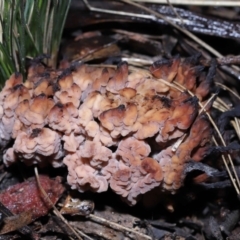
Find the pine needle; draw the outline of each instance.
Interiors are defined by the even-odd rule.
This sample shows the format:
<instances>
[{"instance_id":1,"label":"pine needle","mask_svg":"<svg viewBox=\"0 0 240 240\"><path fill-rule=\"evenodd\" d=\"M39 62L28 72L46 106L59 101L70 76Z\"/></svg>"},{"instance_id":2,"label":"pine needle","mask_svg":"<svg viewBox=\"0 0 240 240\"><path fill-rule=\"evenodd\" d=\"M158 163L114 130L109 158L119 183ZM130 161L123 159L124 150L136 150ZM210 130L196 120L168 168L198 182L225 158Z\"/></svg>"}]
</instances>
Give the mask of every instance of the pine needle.
<instances>
[{"instance_id":1,"label":"pine needle","mask_svg":"<svg viewBox=\"0 0 240 240\"><path fill-rule=\"evenodd\" d=\"M71 1L72 0L0 0L0 66L1 64L0 73L0 84L3 84L13 72L21 72L24 76L26 72L26 58L34 58L40 55L46 54L50 56L46 63L51 67L56 67L58 51L66 18Z\"/></svg>"},{"instance_id":2,"label":"pine needle","mask_svg":"<svg viewBox=\"0 0 240 240\"><path fill-rule=\"evenodd\" d=\"M171 0L171 4L180 5L192 5L207 6L211 6L215 7L218 6L222 6L235 7L240 6L240 4L239 0L217 0L219 1L213 0ZM136 2L149 3L166 4L167 4L167 0L133 0Z\"/></svg>"},{"instance_id":3,"label":"pine needle","mask_svg":"<svg viewBox=\"0 0 240 240\"><path fill-rule=\"evenodd\" d=\"M55 215L59 217L69 228L79 240L83 240L82 239L79 234L85 235L85 234L81 232L78 234L74 229L67 221L58 210L52 202L48 196L46 192L43 188L39 180L38 168L36 167L34 167L35 174L38 185L39 188L41 193L42 193L44 197L52 207L54 210Z\"/></svg>"}]
</instances>

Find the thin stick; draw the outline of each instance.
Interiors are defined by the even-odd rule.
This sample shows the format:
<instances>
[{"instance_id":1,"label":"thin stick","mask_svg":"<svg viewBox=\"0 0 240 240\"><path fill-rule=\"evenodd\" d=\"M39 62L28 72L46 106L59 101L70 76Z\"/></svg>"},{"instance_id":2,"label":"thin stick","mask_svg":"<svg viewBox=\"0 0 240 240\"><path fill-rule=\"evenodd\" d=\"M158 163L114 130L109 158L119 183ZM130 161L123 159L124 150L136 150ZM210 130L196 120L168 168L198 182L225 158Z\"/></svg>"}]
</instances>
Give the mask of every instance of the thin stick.
<instances>
[{"instance_id":1,"label":"thin stick","mask_svg":"<svg viewBox=\"0 0 240 240\"><path fill-rule=\"evenodd\" d=\"M208 100L203 106L200 111L199 114L206 110L207 105L214 99L217 94L217 93L213 94L212 95Z\"/></svg>"},{"instance_id":2,"label":"thin stick","mask_svg":"<svg viewBox=\"0 0 240 240\"><path fill-rule=\"evenodd\" d=\"M83 236L87 239L90 240L94 240L94 239L88 236L82 232L78 229L75 230L78 232L79 232L79 234Z\"/></svg>"},{"instance_id":3,"label":"thin stick","mask_svg":"<svg viewBox=\"0 0 240 240\"><path fill-rule=\"evenodd\" d=\"M69 228L75 235L79 240L83 240L82 239L80 236L74 229L67 221L58 210L49 198L45 190L43 189L39 180L39 176L37 167L35 165L34 169L36 178L39 188L41 192L45 198L49 203L54 210L55 215L59 217ZM86 234L81 233L84 235Z\"/></svg>"},{"instance_id":4,"label":"thin stick","mask_svg":"<svg viewBox=\"0 0 240 240\"><path fill-rule=\"evenodd\" d=\"M233 94L234 96L240 100L240 96L235 92L229 88L225 85L221 83L217 82L216 81L216 85L219 85L222 89L227 90Z\"/></svg>"},{"instance_id":5,"label":"thin stick","mask_svg":"<svg viewBox=\"0 0 240 240\"><path fill-rule=\"evenodd\" d=\"M240 96L234 91L229 88L223 84L219 83L215 83L218 85L223 89L228 91L232 94L237 98L240 100ZM240 130L239 119L235 117L234 119L235 123L236 124L232 123L234 128L235 128L237 134L239 139L240 139ZM230 110L230 107L226 104L220 99L219 98L217 99L224 107L225 105L226 110Z\"/></svg>"},{"instance_id":6,"label":"thin stick","mask_svg":"<svg viewBox=\"0 0 240 240\"><path fill-rule=\"evenodd\" d=\"M181 5L192 5L209 6L213 6L211 7L218 6L226 6L233 7L240 6L240 2L237 0L217 0L219 1L213 0L171 0L172 4ZM162 4L166 3L166 0L133 0L136 2L151 3L155 3Z\"/></svg>"},{"instance_id":7,"label":"thin stick","mask_svg":"<svg viewBox=\"0 0 240 240\"><path fill-rule=\"evenodd\" d=\"M116 229L121 231L122 230L126 230L124 231L130 232L145 238L145 239L149 239L152 240L152 238L151 237L144 234L136 231L132 229L125 227L121 225L107 220L98 216L91 214L87 217L97 222L104 224L108 226Z\"/></svg>"},{"instance_id":8,"label":"thin stick","mask_svg":"<svg viewBox=\"0 0 240 240\"><path fill-rule=\"evenodd\" d=\"M224 155L222 155L222 157L224 164L229 176L232 183L238 195L240 194L240 184L237 173L236 172L235 167L233 164L233 162L231 157L228 153L227 157L229 158L229 161L233 170L234 176L236 179L236 180L234 179L227 163L226 159ZM226 146L226 144L223 138L222 137L220 132L214 121L209 113L204 110L205 114L208 116L209 120L213 126L217 133L223 145ZM180 91L180 92L187 91L191 96L195 96L193 93L180 84L176 82L171 83L173 84L168 83L168 85ZM216 140L214 136L213 139L214 143L218 146L219 145ZM167 81L166 81L162 79L157 79L160 81L167 84ZM200 102L198 103L201 108L204 109L204 107ZM238 183L239 187L236 185L236 181Z\"/></svg>"},{"instance_id":9,"label":"thin stick","mask_svg":"<svg viewBox=\"0 0 240 240\"><path fill-rule=\"evenodd\" d=\"M240 182L234 166L233 163L231 156L228 154L227 156L229 160L231 166L233 170L234 176L237 179L234 179L231 172L226 159L224 155L222 155L222 158L227 171L231 181L238 195L240 194ZM180 84L176 82L171 83L163 79L156 79L159 81L166 84L168 86L176 89L177 90L181 92L186 91L192 96L195 96L194 93L193 93ZM199 106L201 107L202 111L204 111L207 116L208 116L209 120L213 126L217 133L223 145L226 146L226 144L219 130L211 116L204 108L205 108L206 104L203 106L199 101ZM214 136L213 139L213 140L216 145L219 146ZM116 66L112 65L108 65L106 66L116 68ZM131 67L131 69L135 69L137 68ZM103 67L105 65L100 65L101 66ZM238 187L236 184L237 181ZM99 66L99 65L95 65L95 66ZM147 71L145 70L145 72L149 72ZM208 104L209 100L207 103Z\"/></svg>"},{"instance_id":10,"label":"thin stick","mask_svg":"<svg viewBox=\"0 0 240 240\"><path fill-rule=\"evenodd\" d=\"M149 13L150 13L150 15L140 14L130 13L121 11L117 11L104 9L92 7L88 2L88 0L83 0L83 1L90 10L93 11L106 13L115 14L126 16L137 17L153 20L157 20L157 18L161 18L162 19L192 39L204 48L206 49L214 55L220 58L224 56L222 55L212 47L187 30L182 28L170 20L165 17L161 14L142 5L134 2L130 0L121 0L121 1L129 4L139 8Z\"/></svg>"},{"instance_id":11,"label":"thin stick","mask_svg":"<svg viewBox=\"0 0 240 240\"><path fill-rule=\"evenodd\" d=\"M240 182L234 166L233 163L231 156L228 153L227 156L229 159L230 164L233 170L234 176L236 179L233 178L224 155L222 155L223 161L228 173L231 180L233 184L238 195L240 194ZM218 135L224 147L226 144L219 130L214 121L209 113L204 110L205 113L208 117ZM192 92L188 90L180 84L176 82L174 82L175 84L184 88L190 95L195 96ZM199 105L202 109L203 107L203 106L199 101ZM213 137L214 142L217 144L215 137ZM237 188L236 181L238 185L238 187Z\"/></svg>"},{"instance_id":12,"label":"thin stick","mask_svg":"<svg viewBox=\"0 0 240 240\"><path fill-rule=\"evenodd\" d=\"M122 61L126 61L131 64L133 65L140 66L144 66L142 65L146 66L146 65L148 66L153 64L153 61L151 60L144 59L133 57L122 57L122 59L121 57Z\"/></svg>"},{"instance_id":13,"label":"thin stick","mask_svg":"<svg viewBox=\"0 0 240 240\"><path fill-rule=\"evenodd\" d=\"M177 152L176 151L187 135L186 133L184 134L183 135L183 136L178 139L173 145L171 149L173 152ZM212 100L216 95L217 94L213 94L204 105L199 112L199 114L203 113L201 112L204 111L207 106Z\"/></svg>"},{"instance_id":14,"label":"thin stick","mask_svg":"<svg viewBox=\"0 0 240 240\"><path fill-rule=\"evenodd\" d=\"M176 10L173 6L171 2L173 1L170 2L170 0L166 0L168 4L172 10L175 14L181 21L182 27L184 25L184 21L181 16L180 16Z\"/></svg>"},{"instance_id":15,"label":"thin stick","mask_svg":"<svg viewBox=\"0 0 240 240\"><path fill-rule=\"evenodd\" d=\"M186 133L182 135L173 145L171 149L172 152L176 152L176 151L187 135Z\"/></svg>"},{"instance_id":16,"label":"thin stick","mask_svg":"<svg viewBox=\"0 0 240 240\"><path fill-rule=\"evenodd\" d=\"M115 14L124 16L135 17L143 18L151 20L155 20L156 18L154 16L141 14L130 13L122 11L118 11L105 9L92 7L88 2L88 0L83 0L83 1L88 8L89 10L93 11L106 13L111 14Z\"/></svg>"},{"instance_id":17,"label":"thin stick","mask_svg":"<svg viewBox=\"0 0 240 240\"><path fill-rule=\"evenodd\" d=\"M207 44L196 36L187 30L182 28L161 14L142 5L134 2L130 0L121 0L121 1L129 4L139 8L149 13L158 18L160 18L167 22L167 23L171 25L175 28L183 33L192 39L200 45L216 56L219 57L223 57L223 55L222 55L217 51L209 45Z\"/></svg>"}]
</instances>

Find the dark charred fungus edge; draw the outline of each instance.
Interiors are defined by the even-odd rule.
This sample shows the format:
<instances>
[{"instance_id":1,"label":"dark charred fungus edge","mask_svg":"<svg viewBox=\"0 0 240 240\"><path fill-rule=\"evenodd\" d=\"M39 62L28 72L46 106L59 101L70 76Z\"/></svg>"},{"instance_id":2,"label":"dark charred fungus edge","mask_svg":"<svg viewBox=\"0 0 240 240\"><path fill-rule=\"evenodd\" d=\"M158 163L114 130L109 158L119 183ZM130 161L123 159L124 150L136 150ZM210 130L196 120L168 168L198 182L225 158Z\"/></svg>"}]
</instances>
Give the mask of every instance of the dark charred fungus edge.
<instances>
[{"instance_id":1,"label":"dark charred fungus edge","mask_svg":"<svg viewBox=\"0 0 240 240\"><path fill-rule=\"evenodd\" d=\"M66 165L68 169L68 182L71 187L82 192L89 190L96 192L102 192L107 190L109 186L130 205L135 205L140 196L156 187L173 192L177 191L183 184L186 173L185 169L189 161L200 162L211 150L211 126L204 114L198 115L199 110L198 101L206 101L209 94L209 87L212 83L215 69L214 63L206 74L204 68L198 64L198 57L181 61L180 56L174 58L155 62L150 69L152 77L145 71L129 71L127 62L120 63L116 69L110 68L93 67L81 64L65 71L48 69L39 63L34 64L29 68L27 81L23 84L21 76L13 74L7 82L0 95L0 149L4 150L3 162L8 166L17 161L23 161L28 165L37 164L42 165L51 164L55 167ZM169 82L176 81L197 95L193 97L186 92L181 93L163 83L159 78ZM176 150L171 147L178 141L185 136ZM13 144L8 146L13 138Z\"/></svg>"}]
</instances>

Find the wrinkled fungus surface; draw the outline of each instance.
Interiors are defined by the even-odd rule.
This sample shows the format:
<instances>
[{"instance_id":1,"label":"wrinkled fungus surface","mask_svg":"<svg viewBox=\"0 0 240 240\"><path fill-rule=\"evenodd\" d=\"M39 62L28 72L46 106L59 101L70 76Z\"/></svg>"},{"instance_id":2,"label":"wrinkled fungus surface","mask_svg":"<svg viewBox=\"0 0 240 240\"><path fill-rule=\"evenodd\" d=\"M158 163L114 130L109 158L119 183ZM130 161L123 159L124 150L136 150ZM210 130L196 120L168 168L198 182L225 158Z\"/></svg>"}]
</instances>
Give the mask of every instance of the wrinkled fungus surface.
<instances>
[{"instance_id":1,"label":"wrinkled fungus surface","mask_svg":"<svg viewBox=\"0 0 240 240\"><path fill-rule=\"evenodd\" d=\"M211 127L205 115L199 113L198 101L206 101L209 94L211 82L213 74L207 74L202 66L197 66L197 60L193 58L182 60L178 57L169 60L162 60L154 63L149 70L131 70L126 62L121 63L115 68L105 68L82 65L72 70L55 70L45 69L40 63L34 63L29 69L27 81L23 83L21 75L13 74L7 82L0 95L0 148L4 153L4 162L7 166L19 160L29 165L34 164L44 165L50 162L55 168L65 164L68 169L68 182L71 187L82 192L88 190L99 192L106 191L109 187L123 198L131 205L135 204L140 196L154 188L158 187L174 192L183 185L185 163L191 160L201 161L209 145L211 134ZM175 81L195 94L195 97L186 92L182 92L170 86ZM178 144L177 148L173 147Z\"/></svg>"}]
</instances>

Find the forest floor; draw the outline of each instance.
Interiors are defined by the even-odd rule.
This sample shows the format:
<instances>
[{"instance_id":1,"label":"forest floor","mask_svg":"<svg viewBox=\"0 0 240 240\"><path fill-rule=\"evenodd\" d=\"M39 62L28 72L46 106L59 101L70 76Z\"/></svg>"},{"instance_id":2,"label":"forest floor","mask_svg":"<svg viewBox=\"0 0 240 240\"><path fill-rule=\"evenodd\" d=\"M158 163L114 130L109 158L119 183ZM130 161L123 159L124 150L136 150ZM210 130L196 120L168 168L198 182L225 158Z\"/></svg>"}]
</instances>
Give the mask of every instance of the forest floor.
<instances>
[{"instance_id":1,"label":"forest floor","mask_svg":"<svg viewBox=\"0 0 240 240\"><path fill-rule=\"evenodd\" d=\"M175 195L155 189L145 196L134 206L129 206L116 194L112 190L102 193L87 192L83 193L70 189L66 179L67 175L67 167L57 168L49 167L39 168L39 174L48 177L42 187L54 198L51 198L57 209L61 209L67 199L78 200L74 214L64 215L68 222L68 225L61 220L56 210L41 213L37 219L31 222L29 218L28 204L25 210L14 216L4 206L0 206L2 225L8 224L1 233L0 239L77 239L76 233L83 239L107 239L115 240L126 239L203 240L240 239L240 222L239 197L229 179L219 154L216 158L208 159L204 163L211 161L211 166L221 171L222 175L218 177L209 178L204 182L196 183L192 180L200 172L188 174L183 186ZM215 48L222 56L216 56L194 40L188 37L185 33L166 23L161 18L151 19L152 14L142 9L115 1L88 1L98 9L110 9L116 11L111 14L87 9L83 2L74 0L71 6L64 31L62 45L60 50L59 67L68 67L72 61L92 64L118 64L122 61L126 61L131 65L147 69L157 60L163 58L170 59L179 54L183 58L194 56L201 53L200 61L204 66L209 66L211 59L217 59L218 64L216 75L214 79L215 83L223 84L236 93L236 96L219 88L218 95L231 110L240 105L239 97L240 63L240 8L226 7L175 6L150 4L145 6L169 19L183 29L191 32L207 44ZM22 201L36 191L32 184L38 186L35 180L30 178L35 175L33 166L26 167L22 162L7 168L1 162L0 169L0 199L4 199L9 193L8 187L15 186L15 192L24 192L22 182L28 178L25 195L19 195L18 201ZM237 144L235 149L230 147L229 153L232 157L237 176L240 176L239 144ZM234 141L239 143L239 136L232 126L229 121L224 137L229 144ZM213 119L217 122L220 115L219 111L214 108L211 112ZM232 112L229 117L238 121L239 113ZM135 14L143 14L151 17L142 17ZM126 12L131 12L133 16L126 16ZM8 200L12 205L17 204L12 200ZM117 11L122 11L123 15L117 15ZM23 225L29 223L28 227ZM36 208L40 207L40 202Z\"/></svg>"}]
</instances>

